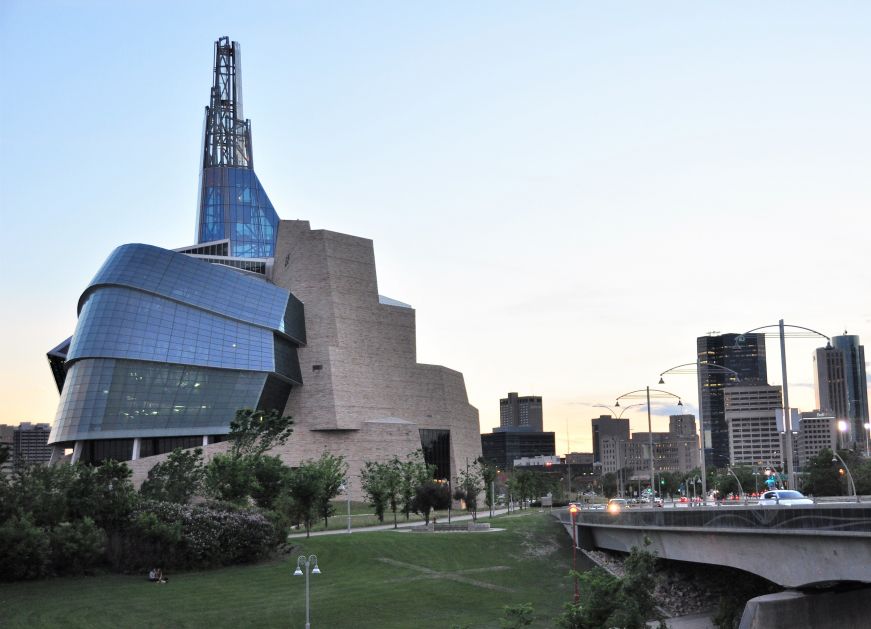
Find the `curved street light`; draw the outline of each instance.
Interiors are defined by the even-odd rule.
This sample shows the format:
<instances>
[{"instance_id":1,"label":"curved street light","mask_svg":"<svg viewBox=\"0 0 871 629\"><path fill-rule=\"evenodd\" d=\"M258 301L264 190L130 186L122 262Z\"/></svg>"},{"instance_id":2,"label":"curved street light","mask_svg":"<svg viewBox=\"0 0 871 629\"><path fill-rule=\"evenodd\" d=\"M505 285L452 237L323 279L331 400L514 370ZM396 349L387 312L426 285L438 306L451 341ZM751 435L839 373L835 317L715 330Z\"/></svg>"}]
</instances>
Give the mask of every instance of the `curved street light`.
<instances>
[{"instance_id":1,"label":"curved street light","mask_svg":"<svg viewBox=\"0 0 871 629\"><path fill-rule=\"evenodd\" d=\"M705 500L707 496L706 463L705 451L706 443L703 418L702 401L702 368L706 371L713 370L731 374L731 380L735 382L740 381L738 372L724 366L713 363L698 361L674 366L660 373L659 384L665 384L663 376L667 374L690 374L695 373L699 374L698 381L699 438L700 446L699 460L702 482L702 494Z\"/></svg>"},{"instance_id":2,"label":"curved street light","mask_svg":"<svg viewBox=\"0 0 871 629\"><path fill-rule=\"evenodd\" d=\"M762 326L749 330L735 339L737 347L741 338L746 335L770 328L777 327L779 331L782 377L782 402L785 436L786 464L788 468L789 487L795 489L797 485L797 477L794 465L793 443L788 391L785 343L786 336L797 338L806 338L821 337L827 339L827 348L831 347L830 337L813 329L802 326L785 324L781 318L777 324ZM786 333L785 328L789 328L799 330L799 332Z\"/></svg>"},{"instance_id":3,"label":"curved street light","mask_svg":"<svg viewBox=\"0 0 871 629\"><path fill-rule=\"evenodd\" d=\"M592 407L599 407L608 409L614 417L618 419L622 418L624 412L630 408L641 406L644 406L644 403L638 403L621 407L619 414L611 407L607 405L603 404L593 404ZM619 403L617 406L619 407Z\"/></svg>"},{"instance_id":4,"label":"curved street light","mask_svg":"<svg viewBox=\"0 0 871 629\"><path fill-rule=\"evenodd\" d=\"M857 503L860 503L860 499L856 490L856 486L851 473L846 463L840 455L835 451L833 451L833 457L832 462L834 463L838 460L843 465L847 475L849 483L852 487L854 497Z\"/></svg>"},{"instance_id":5,"label":"curved street light","mask_svg":"<svg viewBox=\"0 0 871 629\"><path fill-rule=\"evenodd\" d=\"M651 494L655 491L654 486L655 477L654 462L654 452L650 400L652 391L654 394L653 398L676 398L678 401L678 406L683 406L680 396L667 391L656 389L652 389L648 386L644 389L639 389L622 394L615 399L615 407L620 407L620 400L625 398L628 399L636 399L640 398L642 393L646 393L646 399L648 424L650 467L650 472Z\"/></svg>"}]
</instances>

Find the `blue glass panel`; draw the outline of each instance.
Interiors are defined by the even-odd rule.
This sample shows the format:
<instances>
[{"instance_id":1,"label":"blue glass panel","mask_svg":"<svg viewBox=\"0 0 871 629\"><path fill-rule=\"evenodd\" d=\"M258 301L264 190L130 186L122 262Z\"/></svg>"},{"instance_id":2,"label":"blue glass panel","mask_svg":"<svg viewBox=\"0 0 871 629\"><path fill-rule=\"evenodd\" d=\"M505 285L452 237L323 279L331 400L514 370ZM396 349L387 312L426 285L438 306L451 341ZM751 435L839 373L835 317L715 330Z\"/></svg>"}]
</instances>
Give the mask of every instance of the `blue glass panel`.
<instances>
[{"instance_id":1,"label":"blue glass panel","mask_svg":"<svg viewBox=\"0 0 871 629\"><path fill-rule=\"evenodd\" d=\"M274 371L273 333L265 328L246 324L149 294L122 287L102 287L90 295L82 309L67 359L71 361L88 357L111 357L239 369L253 371ZM292 347L288 351L293 355L289 360L296 359L296 348Z\"/></svg>"},{"instance_id":2,"label":"blue glass panel","mask_svg":"<svg viewBox=\"0 0 871 629\"><path fill-rule=\"evenodd\" d=\"M106 284L123 285L133 287L216 312L232 318L279 330L283 329L288 309L289 292L258 277L243 274L221 265L209 264L183 254L143 244L131 244L119 247L113 252L98 272L80 300L79 310L95 287ZM299 316L300 312L294 311L294 316Z\"/></svg>"},{"instance_id":3,"label":"blue glass panel","mask_svg":"<svg viewBox=\"0 0 871 629\"><path fill-rule=\"evenodd\" d=\"M267 374L229 370L109 359L89 359L74 363L69 370L49 442L68 442L80 439L225 434L237 409L256 407L265 386Z\"/></svg>"},{"instance_id":4,"label":"blue glass panel","mask_svg":"<svg viewBox=\"0 0 871 629\"><path fill-rule=\"evenodd\" d=\"M230 256L264 258L273 256L276 232L279 219L255 172L251 169L226 167L210 167L203 170L201 195L200 224L197 231L199 243L228 238L231 242Z\"/></svg>"}]
</instances>

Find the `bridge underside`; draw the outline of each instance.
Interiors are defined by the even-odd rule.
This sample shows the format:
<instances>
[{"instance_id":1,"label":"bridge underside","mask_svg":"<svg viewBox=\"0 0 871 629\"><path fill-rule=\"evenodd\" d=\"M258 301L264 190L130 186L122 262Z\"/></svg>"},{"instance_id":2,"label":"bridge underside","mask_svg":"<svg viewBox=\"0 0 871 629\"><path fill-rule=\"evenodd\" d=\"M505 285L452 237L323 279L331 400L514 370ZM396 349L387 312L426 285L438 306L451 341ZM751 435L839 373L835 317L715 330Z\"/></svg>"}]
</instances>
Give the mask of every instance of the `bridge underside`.
<instances>
[{"instance_id":1,"label":"bridge underside","mask_svg":"<svg viewBox=\"0 0 871 629\"><path fill-rule=\"evenodd\" d=\"M701 510L692 516L693 523L703 526L669 526L674 517L652 510L623 513L616 517L603 513L582 513L578 520L578 546L587 549L595 548L627 552L649 540L649 548L665 559L733 567L761 576L784 587L793 588L837 582L856 582L871 583L871 532L863 530L871 523L865 509L852 511L849 515L859 524L845 526L842 511L832 520L838 523L826 531L816 508L812 517L820 523L818 529L761 526L757 528L746 527L751 515L745 507L737 515L745 526L733 527L722 526L726 514L723 509ZM785 514L787 518L772 518L769 511L762 516L769 525L780 520L794 524L799 513L793 510Z\"/></svg>"}]
</instances>

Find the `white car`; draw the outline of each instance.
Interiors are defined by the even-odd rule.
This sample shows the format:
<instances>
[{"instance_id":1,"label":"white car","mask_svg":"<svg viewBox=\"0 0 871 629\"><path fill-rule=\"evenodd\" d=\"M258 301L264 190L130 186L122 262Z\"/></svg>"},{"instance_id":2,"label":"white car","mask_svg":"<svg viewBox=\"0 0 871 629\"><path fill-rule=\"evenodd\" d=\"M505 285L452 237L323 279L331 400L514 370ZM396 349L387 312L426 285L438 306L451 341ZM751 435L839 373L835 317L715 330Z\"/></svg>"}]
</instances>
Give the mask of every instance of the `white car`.
<instances>
[{"instance_id":1,"label":"white car","mask_svg":"<svg viewBox=\"0 0 871 629\"><path fill-rule=\"evenodd\" d=\"M785 506L806 505L810 505L814 504L813 500L806 497L800 492L792 490L773 490L764 492L758 501L758 505L780 505Z\"/></svg>"}]
</instances>

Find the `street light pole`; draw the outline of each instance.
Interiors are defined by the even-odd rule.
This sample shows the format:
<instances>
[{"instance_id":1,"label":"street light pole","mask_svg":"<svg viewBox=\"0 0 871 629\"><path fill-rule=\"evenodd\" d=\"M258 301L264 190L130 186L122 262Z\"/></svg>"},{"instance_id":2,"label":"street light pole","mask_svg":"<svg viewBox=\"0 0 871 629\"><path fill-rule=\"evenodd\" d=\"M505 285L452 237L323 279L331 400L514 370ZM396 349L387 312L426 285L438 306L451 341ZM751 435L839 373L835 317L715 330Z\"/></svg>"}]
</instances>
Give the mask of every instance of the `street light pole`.
<instances>
[{"instance_id":1,"label":"street light pole","mask_svg":"<svg viewBox=\"0 0 871 629\"><path fill-rule=\"evenodd\" d=\"M569 509L572 525L572 539L573 545L572 562L572 566L574 574L574 602L577 606L579 602L579 588L577 571L576 566L577 542L577 532L576 519L579 509L576 505L571 505Z\"/></svg>"},{"instance_id":2,"label":"street light pole","mask_svg":"<svg viewBox=\"0 0 871 629\"><path fill-rule=\"evenodd\" d=\"M833 456L836 457L839 462L843 465L847 475L849 483L852 487L854 496L857 503L861 502L860 501L852 475L846 463L840 455L835 451L833 451ZM831 460L835 463L835 458Z\"/></svg>"},{"instance_id":3,"label":"street light pole","mask_svg":"<svg viewBox=\"0 0 871 629\"><path fill-rule=\"evenodd\" d=\"M654 454L651 413L650 400L650 387L646 386L647 407L648 427L649 443L650 469L651 496L653 496L655 491L654 487L655 479Z\"/></svg>"},{"instance_id":4,"label":"street light pole","mask_svg":"<svg viewBox=\"0 0 871 629\"><path fill-rule=\"evenodd\" d=\"M305 586L306 618L305 629L310 629L310 598L309 573L317 575L321 573L318 566L316 555L312 554L307 558L303 555L299 556L296 569L293 574L295 576L303 576L303 567L305 576ZM313 569L309 569L313 563Z\"/></svg>"},{"instance_id":5,"label":"street light pole","mask_svg":"<svg viewBox=\"0 0 871 629\"><path fill-rule=\"evenodd\" d=\"M827 339L827 347L830 347L830 337L815 330L801 326L784 324L784 319L780 319L777 325L762 326L746 332L745 335L767 328L777 327L779 332L782 374L782 385L783 417L785 433L785 446L787 451L785 455L786 467L788 467L788 479L789 487L795 489L797 485L797 474L794 467L793 443L789 402L788 397L788 386L785 347L785 327L796 328L812 335Z\"/></svg>"},{"instance_id":6,"label":"street light pole","mask_svg":"<svg viewBox=\"0 0 871 629\"><path fill-rule=\"evenodd\" d=\"M655 479L654 472L654 455L652 429L651 409L650 402L652 392L661 397L677 398L677 406L683 406L680 396L669 392L657 389L652 389L648 386L644 389L634 390L617 397L615 404L616 407L620 407L620 399L625 398L634 397L638 398L642 392L645 394L647 408L648 424L650 467L650 476L651 492L653 492ZM640 489L640 479L639 482L639 497L641 492Z\"/></svg>"},{"instance_id":7,"label":"street light pole","mask_svg":"<svg viewBox=\"0 0 871 629\"><path fill-rule=\"evenodd\" d=\"M697 374L698 393L699 447L699 465L701 473L702 485L702 494L705 499L707 495L707 486L705 453L706 443L704 425L703 394L702 377L703 373L702 369L708 370L715 368L720 371L728 373L735 381L739 380L739 375L736 371L724 366L713 363L702 362L697 359L695 362L682 364L668 369L660 373L660 377L659 384L665 384L663 376L668 373L693 373L690 371L679 371L692 366Z\"/></svg>"}]
</instances>

